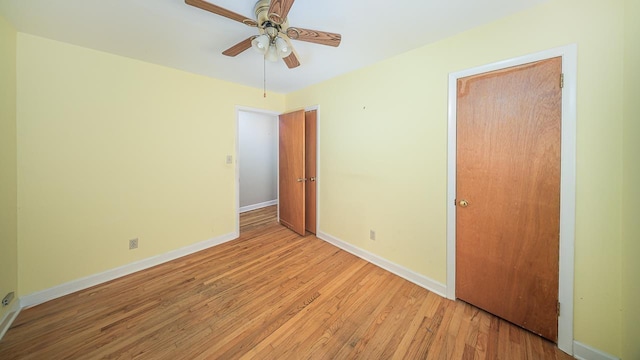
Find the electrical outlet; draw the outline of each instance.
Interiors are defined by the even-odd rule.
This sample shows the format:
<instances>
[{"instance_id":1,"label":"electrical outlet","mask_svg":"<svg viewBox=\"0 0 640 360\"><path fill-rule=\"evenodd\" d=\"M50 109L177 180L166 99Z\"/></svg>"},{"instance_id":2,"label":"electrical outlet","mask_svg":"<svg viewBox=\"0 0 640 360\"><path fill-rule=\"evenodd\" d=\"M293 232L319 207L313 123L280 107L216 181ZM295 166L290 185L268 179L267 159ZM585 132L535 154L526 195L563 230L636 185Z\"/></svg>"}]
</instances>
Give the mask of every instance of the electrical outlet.
<instances>
[{"instance_id":1,"label":"electrical outlet","mask_svg":"<svg viewBox=\"0 0 640 360\"><path fill-rule=\"evenodd\" d=\"M14 292L9 292L2 300L2 307L7 306L10 304L14 297Z\"/></svg>"},{"instance_id":2,"label":"electrical outlet","mask_svg":"<svg viewBox=\"0 0 640 360\"><path fill-rule=\"evenodd\" d=\"M134 238L136 239L130 239L129 242L129 250L138 248L138 238Z\"/></svg>"},{"instance_id":3,"label":"electrical outlet","mask_svg":"<svg viewBox=\"0 0 640 360\"><path fill-rule=\"evenodd\" d=\"M233 159L232 155L227 155L226 158L226 164L233 164Z\"/></svg>"},{"instance_id":4,"label":"electrical outlet","mask_svg":"<svg viewBox=\"0 0 640 360\"><path fill-rule=\"evenodd\" d=\"M370 240L374 240L375 242L376 238L376 232L374 230L370 230Z\"/></svg>"}]
</instances>

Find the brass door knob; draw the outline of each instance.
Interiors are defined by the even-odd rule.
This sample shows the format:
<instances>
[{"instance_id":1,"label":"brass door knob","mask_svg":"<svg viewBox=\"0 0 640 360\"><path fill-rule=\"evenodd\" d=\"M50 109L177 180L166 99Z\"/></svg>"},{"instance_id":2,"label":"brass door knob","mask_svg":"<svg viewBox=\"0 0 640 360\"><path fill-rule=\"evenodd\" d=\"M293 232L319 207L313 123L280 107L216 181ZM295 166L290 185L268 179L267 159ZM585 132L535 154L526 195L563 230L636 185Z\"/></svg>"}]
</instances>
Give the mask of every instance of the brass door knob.
<instances>
[{"instance_id":1,"label":"brass door knob","mask_svg":"<svg viewBox=\"0 0 640 360\"><path fill-rule=\"evenodd\" d=\"M298 177L297 182L305 182L308 180L305 178L299 178Z\"/></svg>"},{"instance_id":2,"label":"brass door knob","mask_svg":"<svg viewBox=\"0 0 640 360\"><path fill-rule=\"evenodd\" d=\"M309 180L312 182L316 181L316 178L315 177L311 177Z\"/></svg>"},{"instance_id":3,"label":"brass door knob","mask_svg":"<svg viewBox=\"0 0 640 360\"><path fill-rule=\"evenodd\" d=\"M465 200L460 200L459 203L460 206L462 207L466 207L470 204Z\"/></svg>"}]
</instances>

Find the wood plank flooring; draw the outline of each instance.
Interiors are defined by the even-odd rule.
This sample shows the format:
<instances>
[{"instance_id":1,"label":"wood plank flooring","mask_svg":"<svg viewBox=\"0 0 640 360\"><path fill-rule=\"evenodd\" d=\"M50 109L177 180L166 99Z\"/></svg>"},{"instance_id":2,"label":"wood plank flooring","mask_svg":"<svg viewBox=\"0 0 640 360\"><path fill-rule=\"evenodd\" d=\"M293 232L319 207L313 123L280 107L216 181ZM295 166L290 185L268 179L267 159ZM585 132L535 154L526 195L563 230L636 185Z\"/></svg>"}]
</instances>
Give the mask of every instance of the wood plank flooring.
<instances>
[{"instance_id":1,"label":"wood plank flooring","mask_svg":"<svg viewBox=\"0 0 640 360\"><path fill-rule=\"evenodd\" d=\"M239 239L115 280L22 311L0 344L0 359L352 359L572 359L549 342L463 302L447 300L360 259L312 236L300 237L275 222L275 206L241 214L241 235Z\"/></svg>"}]
</instances>

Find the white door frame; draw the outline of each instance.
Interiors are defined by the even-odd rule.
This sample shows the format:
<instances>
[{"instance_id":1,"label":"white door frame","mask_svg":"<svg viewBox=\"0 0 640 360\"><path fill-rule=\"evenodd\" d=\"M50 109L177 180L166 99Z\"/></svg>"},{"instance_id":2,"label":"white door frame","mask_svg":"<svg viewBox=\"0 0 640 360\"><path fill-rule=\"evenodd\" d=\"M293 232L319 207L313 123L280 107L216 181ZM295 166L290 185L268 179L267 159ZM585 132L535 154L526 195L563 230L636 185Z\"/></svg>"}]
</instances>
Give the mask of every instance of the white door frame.
<instances>
[{"instance_id":1,"label":"white door frame","mask_svg":"<svg viewBox=\"0 0 640 360\"><path fill-rule=\"evenodd\" d=\"M560 206L559 290L559 299L561 310L558 320L558 348L573 356L573 310L574 258L576 178L576 88L577 66L577 45L569 45L469 69L449 74L448 115L448 133L447 172L448 179L447 202L447 297L455 300L456 238L456 208L454 202L456 198L456 176L457 80L461 78L560 56L562 57L562 72L564 76L564 87L562 93Z\"/></svg>"}]
</instances>

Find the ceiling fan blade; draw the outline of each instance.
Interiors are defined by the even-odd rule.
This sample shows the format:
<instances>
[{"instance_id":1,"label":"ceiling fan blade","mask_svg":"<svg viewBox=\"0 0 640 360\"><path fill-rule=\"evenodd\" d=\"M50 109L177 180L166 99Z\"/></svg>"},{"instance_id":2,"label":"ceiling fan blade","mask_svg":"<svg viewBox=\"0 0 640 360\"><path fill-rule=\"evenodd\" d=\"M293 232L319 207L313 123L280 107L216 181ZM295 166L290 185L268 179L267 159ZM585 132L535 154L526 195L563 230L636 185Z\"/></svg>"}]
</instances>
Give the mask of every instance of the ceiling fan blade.
<instances>
[{"instance_id":1,"label":"ceiling fan blade","mask_svg":"<svg viewBox=\"0 0 640 360\"><path fill-rule=\"evenodd\" d=\"M300 64L299 60L298 60L296 55L295 52L291 52L291 54L283 59L287 66L291 69L299 66Z\"/></svg>"},{"instance_id":2,"label":"ceiling fan blade","mask_svg":"<svg viewBox=\"0 0 640 360\"><path fill-rule=\"evenodd\" d=\"M295 0L271 0L270 6L268 12L268 16L271 21L277 24L281 24L285 21L290 10Z\"/></svg>"},{"instance_id":3,"label":"ceiling fan blade","mask_svg":"<svg viewBox=\"0 0 640 360\"><path fill-rule=\"evenodd\" d=\"M185 0L185 3L192 6L205 10L224 17L240 22L253 27L258 26L255 20L248 18L244 16L205 1L201 0Z\"/></svg>"},{"instance_id":4,"label":"ceiling fan blade","mask_svg":"<svg viewBox=\"0 0 640 360\"><path fill-rule=\"evenodd\" d=\"M238 43L224 51L222 54L227 56L234 57L246 50L250 48L252 46L251 41L257 36L252 36Z\"/></svg>"},{"instance_id":5,"label":"ceiling fan blade","mask_svg":"<svg viewBox=\"0 0 640 360\"><path fill-rule=\"evenodd\" d=\"M286 31L287 36L292 39L336 47L340 45L341 40L341 36L340 34L321 31L307 29L294 27L289 27Z\"/></svg>"}]
</instances>

